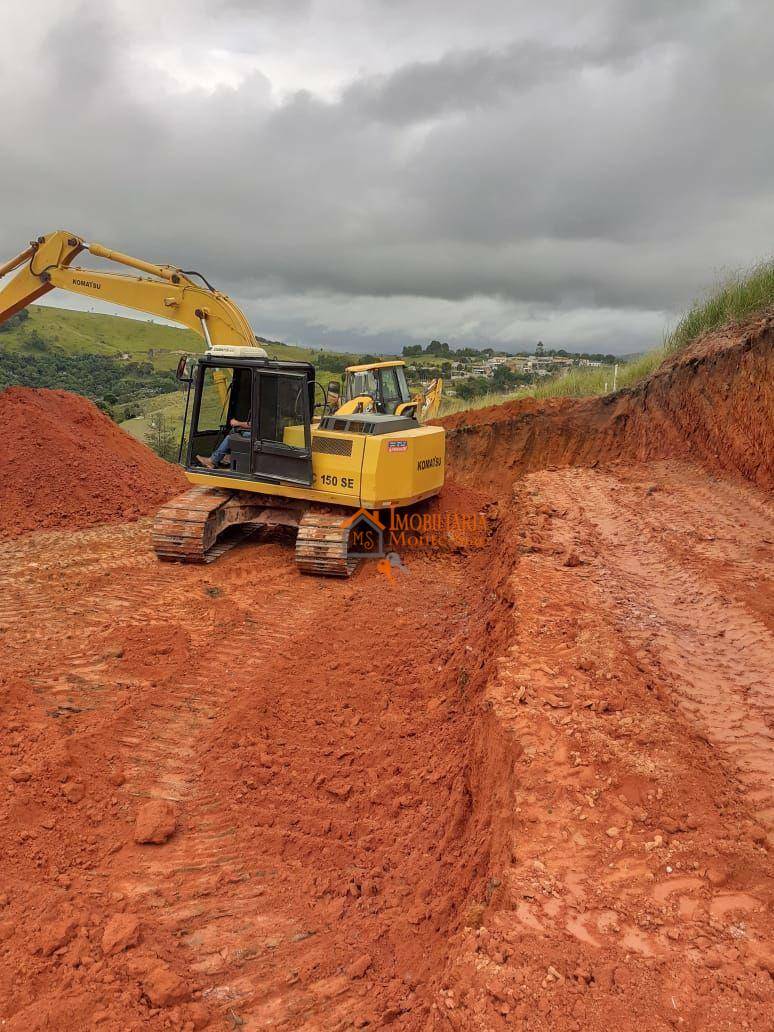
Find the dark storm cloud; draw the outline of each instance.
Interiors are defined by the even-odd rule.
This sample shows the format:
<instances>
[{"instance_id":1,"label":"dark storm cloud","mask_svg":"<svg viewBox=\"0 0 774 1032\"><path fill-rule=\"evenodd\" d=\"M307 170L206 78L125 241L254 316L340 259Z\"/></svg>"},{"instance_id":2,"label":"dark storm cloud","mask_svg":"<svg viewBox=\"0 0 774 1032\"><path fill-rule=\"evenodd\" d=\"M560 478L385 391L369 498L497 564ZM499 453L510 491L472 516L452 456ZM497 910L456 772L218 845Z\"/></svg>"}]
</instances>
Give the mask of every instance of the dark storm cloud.
<instances>
[{"instance_id":1,"label":"dark storm cloud","mask_svg":"<svg viewBox=\"0 0 774 1032\"><path fill-rule=\"evenodd\" d=\"M483 50L449 54L440 60L413 63L393 74L354 84L344 96L344 104L351 104L365 116L399 124L412 123L454 112L462 112L499 106L505 103L515 94L560 75L568 75L583 62L583 54L577 51L548 47L535 42L525 42L510 47L499 53Z\"/></svg>"},{"instance_id":2,"label":"dark storm cloud","mask_svg":"<svg viewBox=\"0 0 774 1032\"><path fill-rule=\"evenodd\" d=\"M53 2L37 36L19 16L18 44L0 70L5 130L0 137L0 256L12 253L30 236L61 225L124 250L199 267L248 306L257 328L313 336L377 334L398 339L442 332L447 339L523 343L537 335L570 345L598 338L624 352L657 340L664 322L722 268L747 263L769 253L773 206L771 25L762 4L597 2L577 20L577 5L449 4L288 4L235 2L154 5L116 1L67 9Z\"/></svg>"}]
</instances>

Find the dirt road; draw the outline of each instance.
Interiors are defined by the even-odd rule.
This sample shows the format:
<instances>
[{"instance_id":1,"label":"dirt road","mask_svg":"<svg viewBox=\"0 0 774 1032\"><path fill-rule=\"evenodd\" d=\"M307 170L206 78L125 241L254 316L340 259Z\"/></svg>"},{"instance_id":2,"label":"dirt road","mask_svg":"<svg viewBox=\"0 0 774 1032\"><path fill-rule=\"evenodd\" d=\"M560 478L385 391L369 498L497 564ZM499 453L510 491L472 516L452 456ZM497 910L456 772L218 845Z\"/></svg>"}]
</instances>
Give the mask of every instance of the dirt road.
<instances>
[{"instance_id":1,"label":"dirt road","mask_svg":"<svg viewBox=\"0 0 774 1032\"><path fill-rule=\"evenodd\" d=\"M207 569L160 566L149 552L147 524L25 536L7 545L0 568L2 719L0 1014L7 1029L272 1028L640 1028L765 1028L772 1014L772 622L770 573L774 520L762 493L679 463L532 473L501 499L489 544L470 553L405 556L408 572L390 583L370 565L347 584L299 577L286 541L250 542ZM174 806L177 829L163 845L136 844L133 837L137 809L154 797ZM475 513L489 498L460 489L449 493L454 505Z\"/></svg>"},{"instance_id":2,"label":"dirt road","mask_svg":"<svg viewBox=\"0 0 774 1032\"><path fill-rule=\"evenodd\" d=\"M619 628L650 668L669 688L682 709L737 769L762 824L774 824L774 676L772 642L774 607L771 573L774 563L774 510L763 494L709 477L703 472L677 463L661 463L620 476L582 472L545 476L546 494L566 525L567 546L594 556L604 572L594 581L619 616Z\"/></svg>"},{"instance_id":3,"label":"dirt road","mask_svg":"<svg viewBox=\"0 0 774 1032\"><path fill-rule=\"evenodd\" d=\"M20 948L16 978L7 967L2 1001L12 1027L31 1028L50 1007L61 1027L91 1027L95 990L104 997L104 1021L111 1027L139 1027L149 1017L140 995L168 966L186 977L165 1002L188 999L192 987L211 1012L255 1028L300 1023L313 1014L322 1027L411 1010L460 893L466 871L449 802L455 797L467 731L466 719L439 701L456 641L477 638L461 559L416 557L393 584L371 567L350 583L318 581L296 574L289 544L246 545L208 570L160 566L148 550L148 526L29 537L8 547L0 587L6 719L11 727L4 762L8 792L3 807L4 885L8 887L6 951ZM138 806L149 797L171 800L178 810L178 831L164 846L136 846L131 835ZM142 943L118 963L97 959L106 916L126 911L142 917ZM77 921L54 950L48 948L59 924ZM40 883L30 886L24 871L32 861L40 871ZM171 1017L181 1028L188 1016L185 1008Z\"/></svg>"}]
</instances>

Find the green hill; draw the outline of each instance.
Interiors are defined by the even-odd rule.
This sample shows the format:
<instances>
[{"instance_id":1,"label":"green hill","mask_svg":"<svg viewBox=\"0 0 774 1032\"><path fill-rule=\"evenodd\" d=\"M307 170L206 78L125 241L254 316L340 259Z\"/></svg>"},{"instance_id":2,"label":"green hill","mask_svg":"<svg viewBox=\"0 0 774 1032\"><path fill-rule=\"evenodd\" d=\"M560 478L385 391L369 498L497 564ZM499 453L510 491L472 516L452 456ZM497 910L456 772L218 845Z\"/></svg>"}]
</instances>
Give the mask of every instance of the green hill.
<instances>
[{"instance_id":1,"label":"green hill","mask_svg":"<svg viewBox=\"0 0 774 1032\"><path fill-rule=\"evenodd\" d=\"M16 316L6 330L0 327L0 348L10 351L35 352L54 350L69 354L97 354L121 358L125 356L136 361L151 361L157 370L174 369L181 353L195 353L203 351L203 340L191 330L167 326L146 320L33 305L27 309L28 317L20 321ZM275 341L267 341L264 345L272 357L312 361L320 352Z\"/></svg>"},{"instance_id":2,"label":"green hill","mask_svg":"<svg viewBox=\"0 0 774 1032\"><path fill-rule=\"evenodd\" d=\"M17 316L4 326L0 325L0 350L29 352L54 350L69 354L98 354L120 358L125 355L136 361L151 361L158 370L174 370L181 353L201 353L204 349L202 338L191 330L163 325L147 320L31 305L27 310L28 316L22 319ZM333 369L374 357L348 352L307 348L258 337L259 341L273 359L309 361L322 368Z\"/></svg>"},{"instance_id":3,"label":"green hill","mask_svg":"<svg viewBox=\"0 0 774 1032\"><path fill-rule=\"evenodd\" d=\"M0 327L0 388L13 384L35 387L59 387L81 393L95 401L137 437L144 439L154 415L161 412L177 425L182 421L182 395L173 377L180 355L202 353L204 341L191 330L162 325L152 321L33 305ZM272 359L313 362L321 380L340 379L346 366L371 356L302 347L258 338Z\"/></svg>"},{"instance_id":4,"label":"green hill","mask_svg":"<svg viewBox=\"0 0 774 1032\"><path fill-rule=\"evenodd\" d=\"M200 338L191 331L133 319L33 305L27 309L28 317L20 322L16 316L7 330L0 327L0 347L9 351L38 352L53 350L68 354L97 354L121 358L124 354L135 360L152 361L157 369L170 369L175 367L179 352L201 350Z\"/></svg>"}]
</instances>

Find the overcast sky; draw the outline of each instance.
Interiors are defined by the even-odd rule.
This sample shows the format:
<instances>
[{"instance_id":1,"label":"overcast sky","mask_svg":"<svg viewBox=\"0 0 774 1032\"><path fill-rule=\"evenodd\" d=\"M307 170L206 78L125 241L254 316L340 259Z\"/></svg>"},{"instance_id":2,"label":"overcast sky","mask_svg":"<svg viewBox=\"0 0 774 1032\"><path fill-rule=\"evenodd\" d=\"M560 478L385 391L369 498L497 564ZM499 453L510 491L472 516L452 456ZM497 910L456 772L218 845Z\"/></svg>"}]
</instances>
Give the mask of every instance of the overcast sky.
<instances>
[{"instance_id":1,"label":"overcast sky","mask_svg":"<svg viewBox=\"0 0 774 1032\"><path fill-rule=\"evenodd\" d=\"M719 274L769 256L774 248L774 24L770 0L492 0L100 0L38 0L32 5L0 3L3 58L0 64L0 260L18 251L31 237L59 227L146 258L198 269L243 304L258 335L360 350L399 349L403 343L429 340L517 349L542 340L548 346L630 353L659 343L666 325Z\"/></svg>"}]
</instances>

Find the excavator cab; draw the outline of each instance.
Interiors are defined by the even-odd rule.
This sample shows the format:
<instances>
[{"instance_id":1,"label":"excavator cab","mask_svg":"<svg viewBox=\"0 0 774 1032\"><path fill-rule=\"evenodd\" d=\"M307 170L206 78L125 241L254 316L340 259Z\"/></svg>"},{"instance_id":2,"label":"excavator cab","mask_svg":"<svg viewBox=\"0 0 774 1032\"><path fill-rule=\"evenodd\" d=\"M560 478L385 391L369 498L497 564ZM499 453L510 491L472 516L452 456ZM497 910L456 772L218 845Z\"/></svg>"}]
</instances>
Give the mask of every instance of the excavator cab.
<instances>
[{"instance_id":1,"label":"excavator cab","mask_svg":"<svg viewBox=\"0 0 774 1032\"><path fill-rule=\"evenodd\" d=\"M235 475L267 481L285 482L307 486L312 483L311 416L315 401L315 368L309 363L274 362L268 359L221 357L215 347L197 362L192 382L193 405L185 466L192 471L202 470L196 455L210 455L226 436L229 440L229 464L209 472L226 480ZM232 419L249 425L249 429L234 429L231 424Z\"/></svg>"}]
</instances>

